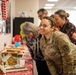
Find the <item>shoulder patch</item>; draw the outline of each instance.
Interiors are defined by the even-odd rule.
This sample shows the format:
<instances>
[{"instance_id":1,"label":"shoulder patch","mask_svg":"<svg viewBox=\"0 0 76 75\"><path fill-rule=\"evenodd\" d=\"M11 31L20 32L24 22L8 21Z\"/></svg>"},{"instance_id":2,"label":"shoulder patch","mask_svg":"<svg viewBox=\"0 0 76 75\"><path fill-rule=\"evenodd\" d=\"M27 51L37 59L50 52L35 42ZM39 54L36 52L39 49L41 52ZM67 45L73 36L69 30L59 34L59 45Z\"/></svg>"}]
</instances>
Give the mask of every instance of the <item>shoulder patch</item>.
<instances>
[{"instance_id":1,"label":"shoulder patch","mask_svg":"<svg viewBox=\"0 0 76 75\"><path fill-rule=\"evenodd\" d=\"M69 47L66 45L64 45L63 48L64 51L69 52Z\"/></svg>"}]
</instances>

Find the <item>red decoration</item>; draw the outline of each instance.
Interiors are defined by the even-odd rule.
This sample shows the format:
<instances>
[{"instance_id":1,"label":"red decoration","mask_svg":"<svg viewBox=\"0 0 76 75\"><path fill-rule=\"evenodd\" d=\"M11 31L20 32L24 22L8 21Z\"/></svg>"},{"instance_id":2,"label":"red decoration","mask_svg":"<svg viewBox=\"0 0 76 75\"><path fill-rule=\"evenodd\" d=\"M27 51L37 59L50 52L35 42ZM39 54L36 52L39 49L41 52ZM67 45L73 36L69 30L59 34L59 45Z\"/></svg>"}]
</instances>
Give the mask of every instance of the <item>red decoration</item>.
<instances>
[{"instance_id":1,"label":"red decoration","mask_svg":"<svg viewBox=\"0 0 76 75\"><path fill-rule=\"evenodd\" d=\"M7 16L8 8L8 4L9 0L2 0L2 19L5 20L6 20Z\"/></svg>"},{"instance_id":2,"label":"red decoration","mask_svg":"<svg viewBox=\"0 0 76 75\"><path fill-rule=\"evenodd\" d=\"M21 35L15 35L13 38L12 44L13 42L13 45L16 41L17 42L21 41L22 37Z\"/></svg>"}]
</instances>

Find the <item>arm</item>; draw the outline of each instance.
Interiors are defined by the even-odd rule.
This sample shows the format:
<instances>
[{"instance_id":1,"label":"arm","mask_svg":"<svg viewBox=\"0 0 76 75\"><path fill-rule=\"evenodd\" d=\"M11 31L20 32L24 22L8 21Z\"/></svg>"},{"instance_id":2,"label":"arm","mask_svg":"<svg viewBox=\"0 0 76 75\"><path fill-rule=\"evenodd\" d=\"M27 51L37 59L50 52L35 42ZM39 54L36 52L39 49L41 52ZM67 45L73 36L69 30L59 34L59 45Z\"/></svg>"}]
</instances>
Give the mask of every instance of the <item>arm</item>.
<instances>
[{"instance_id":1,"label":"arm","mask_svg":"<svg viewBox=\"0 0 76 75\"><path fill-rule=\"evenodd\" d=\"M66 35L61 35L63 36L58 36L57 39L58 48L59 48L62 58L63 66L63 74L61 75L70 75L71 74L73 69L74 59L72 52L73 48L72 49L71 43L69 39Z\"/></svg>"},{"instance_id":2,"label":"arm","mask_svg":"<svg viewBox=\"0 0 76 75\"><path fill-rule=\"evenodd\" d=\"M31 49L30 45L26 44L28 48L32 58L34 59L34 54L32 48Z\"/></svg>"},{"instance_id":3,"label":"arm","mask_svg":"<svg viewBox=\"0 0 76 75\"><path fill-rule=\"evenodd\" d=\"M52 75L58 75L56 71L56 69L54 65L53 61L49 60L47 60L44 54L44 49L43 45L44 43L42 38L41 37L40 44L40 48L44 57L47 64L49 70Z\"/></svg>"},{"instance_id":4,"label":"arm","mask_svg":"<svg viewBox=\"0 0 76 75\"><path fill-rule=\"evenodd\" d=\"M72 42L72 43L76 44L76 29L75 25L74 25L71 23L70 22L68 26L69 26L69 29L67 26L67 28L66 32L67 30L67 34Z\"/></svg>"}]
</instances>

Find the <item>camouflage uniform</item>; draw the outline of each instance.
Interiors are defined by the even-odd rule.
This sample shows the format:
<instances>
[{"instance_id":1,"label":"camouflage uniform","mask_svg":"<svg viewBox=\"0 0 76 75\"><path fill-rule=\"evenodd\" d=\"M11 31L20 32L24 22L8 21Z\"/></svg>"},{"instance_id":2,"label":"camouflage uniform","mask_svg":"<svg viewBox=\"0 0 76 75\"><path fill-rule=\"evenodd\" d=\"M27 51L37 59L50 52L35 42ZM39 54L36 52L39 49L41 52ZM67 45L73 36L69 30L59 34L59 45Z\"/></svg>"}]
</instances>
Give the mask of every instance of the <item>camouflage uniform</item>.
<instances>
[{"instance_id":1,"label":"camouflage uniform","mask_svg":"<svg viewBox=\"0 0 76 75\"><path fill-rule=\"evenodd\" d=\"M72 42L72 43L76 44L76 39L73 39L72 36L73 33L76 33L76 27L71 23L67 20L67 22L61 27L59 27L59 30L64 33L67 34Z\"/></svg>"},{"instance_id":2,"label":"camouflage uniform","mask_svg":"<svg viewBox=\"0 0 76 75\"><path fill-rule=\"evenodd\" d=\"M53 31L51 34L50 39L47 40L47 39L43 36L40 41L40 47L46 61L50 72L51 72L52 75L72 75L76 75L76 74L74 74L74 71L73 73L75 67L74 64L74 56L72 52L74 50L72 45L71 44L71 43L67 35L58 31Z\"/></svg>"}]
</instances>

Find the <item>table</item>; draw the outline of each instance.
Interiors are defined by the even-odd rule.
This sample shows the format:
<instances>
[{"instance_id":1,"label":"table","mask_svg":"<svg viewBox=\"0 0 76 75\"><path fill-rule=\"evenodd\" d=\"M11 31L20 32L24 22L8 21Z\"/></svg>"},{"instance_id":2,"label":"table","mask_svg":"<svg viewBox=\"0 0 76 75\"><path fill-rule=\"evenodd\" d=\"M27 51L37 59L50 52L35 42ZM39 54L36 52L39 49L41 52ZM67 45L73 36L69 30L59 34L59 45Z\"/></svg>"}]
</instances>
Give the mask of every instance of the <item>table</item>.
<instances>
[{"instance_id":1,"label":"table","mask_svg":"<svg viewBox=\"0 0 76 75\"><path fill-rule=\"evenodd\" d=\"M25 66L26 68L27 66L28 70L20 70L22 71L18 70L20 71L15 71L7 72L6 75L33 75L33 64L32 60L27 60Z\"/></svg>"},{"instance_id":2,"label":"table","mask_svg":"<svg viewBox=\"0 0 76 75\"><path fill-rule=\"evenodd\" d=\"M19 60L21 59L25 59L25 66L24 64L25 68L26 69L18 69L14 70L16 69L12 70L8 70L8 72L6 69L6 75L33 75L33 60L27 47L25 50L25 53L22 58L17 59Z\"/></svg>"}]
</instances>

